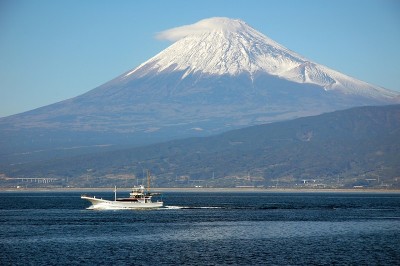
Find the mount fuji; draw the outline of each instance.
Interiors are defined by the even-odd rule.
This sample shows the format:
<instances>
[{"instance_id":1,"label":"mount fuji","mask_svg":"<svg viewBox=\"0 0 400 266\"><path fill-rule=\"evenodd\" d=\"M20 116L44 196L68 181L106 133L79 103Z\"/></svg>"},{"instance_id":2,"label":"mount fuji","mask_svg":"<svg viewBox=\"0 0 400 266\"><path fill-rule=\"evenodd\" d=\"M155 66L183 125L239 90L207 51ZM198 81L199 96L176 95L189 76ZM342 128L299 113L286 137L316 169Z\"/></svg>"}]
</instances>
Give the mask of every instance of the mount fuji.
<instances>
[{"instance_id":1,"label":"mount fuji","mask_svg":"<svg viewBox=\"0 0 400 266\"><path fill-rule=\"evenodd\" d=\"M139 66L100 86L80 96L30 111L0 119L1 151L0 160L7 163L22 162L27 155L31 160L46 154L56 155L68 150L71 154L118 145L140 145L191 136L205 136L243 127L306 116L363 105L382 105L400 103L400 94L350 77L309 60L277 43L240 20L225 18L209 18L193 24L172 29L159 33L157 38L175 41L172 45Z\"/></svg>"}]
</instances>

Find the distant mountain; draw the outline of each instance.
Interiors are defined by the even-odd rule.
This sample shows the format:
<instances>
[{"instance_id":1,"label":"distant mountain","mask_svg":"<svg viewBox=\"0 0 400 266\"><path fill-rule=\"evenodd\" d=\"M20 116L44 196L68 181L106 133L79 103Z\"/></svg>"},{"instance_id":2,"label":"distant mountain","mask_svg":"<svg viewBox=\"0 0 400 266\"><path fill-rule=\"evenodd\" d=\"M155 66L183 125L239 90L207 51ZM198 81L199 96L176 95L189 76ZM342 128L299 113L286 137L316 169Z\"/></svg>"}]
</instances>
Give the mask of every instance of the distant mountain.
<instances>
[{"instance_id":1,"label":"distant mountain","mask_svg":"<svg viewBox=\"0 0 400 266\"><path fill-rule=\"evenodd\" d=\"M9 166L3 168L6 176L23 177L50 177L59 178L57 185L84 186L128 186L140 182L145 169L150 169L153 174L153 186L236 186L323 187L351 187L355 186L400 188L400 105L380 107L361 107L287 121L255 126L227 132L216 136L191 138L136 148L76 157L67 159Z\"/></svg>"},{"instance_id":2,"label":"distant mountain","mask_svg":"<svg viewBox=\"0 0 400 266\"><path fill-rule=\"evenodd\" d=\"M356 106L400 103L400 94L352 78L311 61L282 46L252 28L243 21L224 18L210 18L191 25L172 29L161 34L177 41L166 49L134 69L97 88L77 97L24 113L0 119L0 162L17 163L32 161L115 148L115 146L140 145L191 136L206 136L248 126L324 113Z\"/></svg>"}]
</instances>

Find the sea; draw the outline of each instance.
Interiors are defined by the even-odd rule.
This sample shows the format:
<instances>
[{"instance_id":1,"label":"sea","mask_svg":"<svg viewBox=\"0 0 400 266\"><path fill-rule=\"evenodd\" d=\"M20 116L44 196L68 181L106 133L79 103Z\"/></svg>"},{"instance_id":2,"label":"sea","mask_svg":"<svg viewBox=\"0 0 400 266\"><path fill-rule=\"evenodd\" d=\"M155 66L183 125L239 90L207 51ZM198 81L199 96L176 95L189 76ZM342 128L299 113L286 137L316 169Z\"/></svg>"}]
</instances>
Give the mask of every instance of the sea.
<instances>
[{"instance_id":1,"label":"sea","mask_svg":"<svg viewBox=\"0 0 400 266\"><path fill-rule=\"evenodd\" d=\"M350 193L228 192L165 192L162 197L165 207L153 210L88 210L90 203L80 199L80 192L0 192L0 265L400 265L400 193ZM112 191L92 193L99 197L112 199L114 195Z\"/></svg>"}]
</instances>

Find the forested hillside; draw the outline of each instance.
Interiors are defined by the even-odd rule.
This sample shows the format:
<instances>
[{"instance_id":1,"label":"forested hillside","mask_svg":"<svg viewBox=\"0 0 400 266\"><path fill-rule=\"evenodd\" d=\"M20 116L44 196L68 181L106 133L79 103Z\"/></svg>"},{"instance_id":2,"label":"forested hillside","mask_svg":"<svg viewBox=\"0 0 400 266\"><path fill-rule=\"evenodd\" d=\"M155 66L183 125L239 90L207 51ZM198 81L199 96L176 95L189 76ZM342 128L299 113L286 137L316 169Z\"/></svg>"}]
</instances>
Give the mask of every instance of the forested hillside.
<instances>
[{"instance_id":1,"label":"forested hillside","mask_svg":"<svg viewBox=\"0 0 400 266\"><path fill-rule=\"evenodd\" d=\"M225 187L240 186L291 187L351 187L355 186L372 187L400 187L400 105L379 107L362 107L315 116L257 126L231 131L217 136L179 140L143 147L95 154L60 160L52 160L38 163L2 166L5 177L52 177L58 180L55 184L66 186L130 186L141 180L147 168L152 172L152 185L160 187L212 186Z\"/></svg>"}]
</instances>

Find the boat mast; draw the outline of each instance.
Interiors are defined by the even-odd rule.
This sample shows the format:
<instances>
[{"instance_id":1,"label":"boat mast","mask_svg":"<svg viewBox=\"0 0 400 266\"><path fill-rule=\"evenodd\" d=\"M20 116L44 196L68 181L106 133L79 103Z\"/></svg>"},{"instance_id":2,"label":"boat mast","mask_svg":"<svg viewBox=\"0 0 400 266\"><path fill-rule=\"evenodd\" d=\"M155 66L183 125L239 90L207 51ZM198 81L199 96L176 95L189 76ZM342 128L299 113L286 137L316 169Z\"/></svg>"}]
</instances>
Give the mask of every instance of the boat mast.
<instances>
[{"instance_id":1,"label":"boat mast","mask_svg":"<svg viewBox=\"0 0 400 266\"><path fill-rule=\"evenodd\" d=\"M147 170L147 190L150 191L150 172L151 171Z\"/></svg>"},{"instance_id":2,"label":"boat mast","mask_svg":"<svg viewBox=\"0 0 400 266\"><path fill-rule=\"evenodd\" d=\"M116 191L117 193L117 189L115 185L114 192L114 200L115 202L117 198Z\"/></svg>"}]
</instances>

